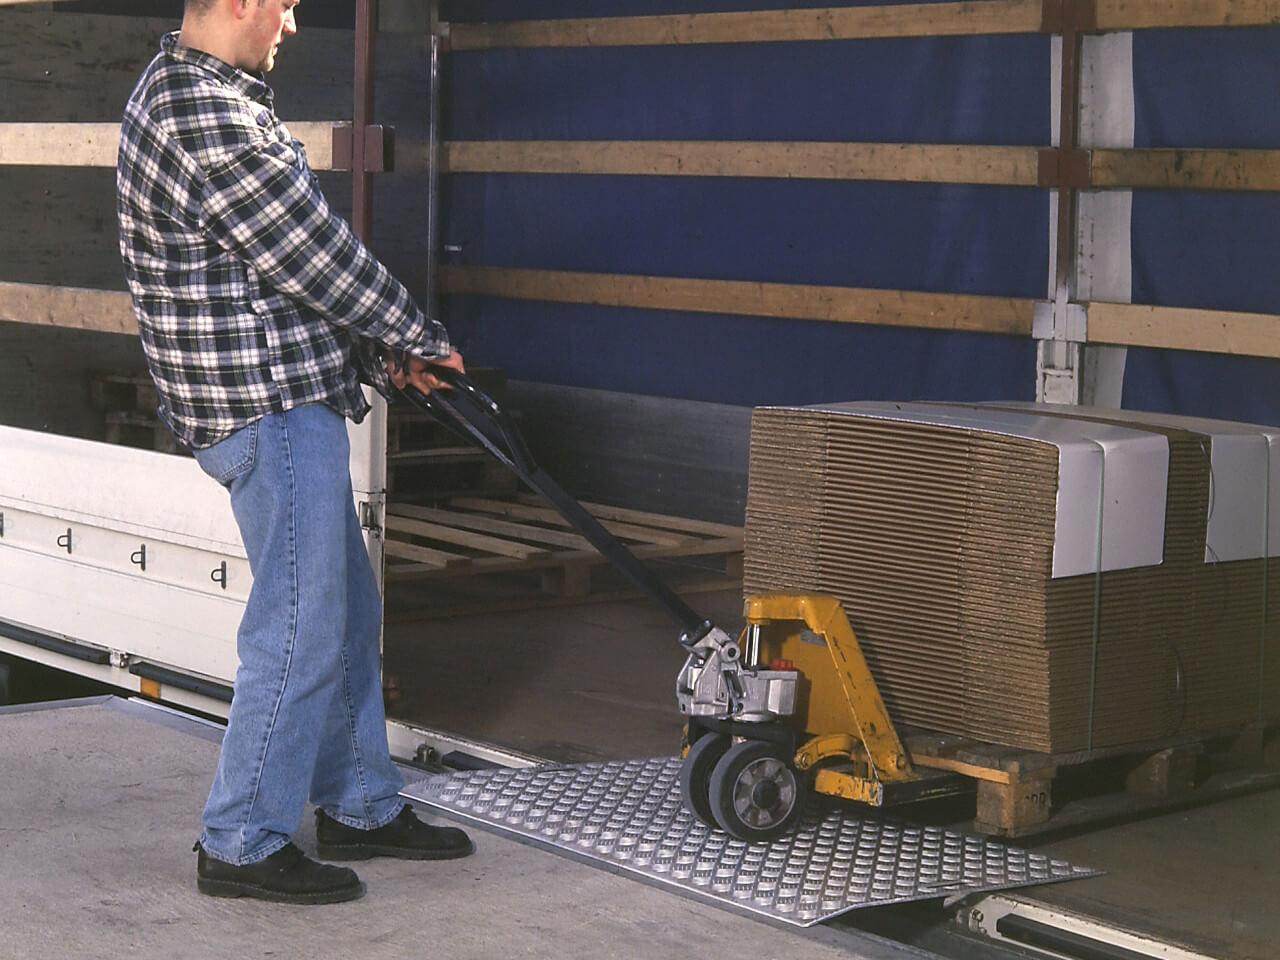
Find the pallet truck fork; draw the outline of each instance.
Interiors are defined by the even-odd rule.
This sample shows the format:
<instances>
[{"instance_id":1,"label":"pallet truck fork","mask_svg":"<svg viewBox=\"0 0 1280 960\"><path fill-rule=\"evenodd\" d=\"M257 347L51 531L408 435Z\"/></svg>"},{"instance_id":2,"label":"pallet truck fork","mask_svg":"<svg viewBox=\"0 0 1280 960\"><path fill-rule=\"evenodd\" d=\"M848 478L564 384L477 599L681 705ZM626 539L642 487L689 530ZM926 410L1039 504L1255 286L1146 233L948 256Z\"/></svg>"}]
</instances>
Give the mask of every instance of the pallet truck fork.
<instances>
[{"instance_id":1,"label":"pallet truck fork","mask_svg":"<svg viewBox=\"0 0 1280 960\"><path fill-rule=\"evenodd\" d=\"M737 640L698 614L535 463L509 416L467 377L444 367L431 371L451 387L425 394L410 386L403 389L410 401L465 441L479 445L547 499L620 572L664 609L681 627L679 641L689 654L676 681L677 706L688 721L680 784L684 805L705 823L746 841L765 841L786 833L797 821L810 791L879 806L893 800L921 799L955 792L954 778L916 771L894 728L843 609L835 598L818 594L772 593L749 597L745 603L746 626Z\"/></svg>"}]
</instances>

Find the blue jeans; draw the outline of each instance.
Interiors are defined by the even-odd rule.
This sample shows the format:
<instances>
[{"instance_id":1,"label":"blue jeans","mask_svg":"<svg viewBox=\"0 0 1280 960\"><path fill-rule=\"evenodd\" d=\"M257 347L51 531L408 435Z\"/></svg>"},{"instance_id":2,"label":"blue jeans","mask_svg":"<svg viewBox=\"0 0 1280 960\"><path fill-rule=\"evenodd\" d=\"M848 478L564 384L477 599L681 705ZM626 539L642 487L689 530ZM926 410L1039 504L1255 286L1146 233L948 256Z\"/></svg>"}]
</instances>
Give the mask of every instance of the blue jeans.
<instances>
[{"instance_id":1,"label":"blue jeans","mask_svg":"<svg viewBox=\"0 0 1280 960\"><path fill-rule=\"evenodd\" d=\"M340 822L359 828L375 828L393 820L404 806L397 794L403 782L388 753L380 673L381 599L355 511L349 469L349 443L343 418L323 405L314 404L267 416L195 455L202 469L228 488L254 579L237 638L239 665L217 770L204 812L201 842L209 855L234 865L258 862L286 845L299 824L308 798Z\"/></svg>"}]
</instances>

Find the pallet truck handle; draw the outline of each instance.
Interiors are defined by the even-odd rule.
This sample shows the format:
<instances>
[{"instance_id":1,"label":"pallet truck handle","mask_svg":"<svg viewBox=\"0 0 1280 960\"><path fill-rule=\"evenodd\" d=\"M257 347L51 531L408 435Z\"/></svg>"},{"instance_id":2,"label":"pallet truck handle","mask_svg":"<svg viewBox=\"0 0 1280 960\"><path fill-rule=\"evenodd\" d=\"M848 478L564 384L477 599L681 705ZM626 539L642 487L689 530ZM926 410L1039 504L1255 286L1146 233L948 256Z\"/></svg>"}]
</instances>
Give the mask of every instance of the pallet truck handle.
<instances>
[{"instance_id":1,"label":"pallet truck handle","mask_svg":"<svg viewBox=\"0 0 1280 960\"><path fill-rule=\"evenodd\" d=\"M401 390L415 406L429 414L457 436L486 450L527 485L547 498L570 526L583 536L617 569L668 613L681 628L680 644L690 650L713 629L713 624L693 611L672 589L638 559L621 541L608 531L535 462L509 415L466 375L448 367L432 366L429 373L448 385L447 389L424 393L409 384Z\"/></svg>"}]
</instances>

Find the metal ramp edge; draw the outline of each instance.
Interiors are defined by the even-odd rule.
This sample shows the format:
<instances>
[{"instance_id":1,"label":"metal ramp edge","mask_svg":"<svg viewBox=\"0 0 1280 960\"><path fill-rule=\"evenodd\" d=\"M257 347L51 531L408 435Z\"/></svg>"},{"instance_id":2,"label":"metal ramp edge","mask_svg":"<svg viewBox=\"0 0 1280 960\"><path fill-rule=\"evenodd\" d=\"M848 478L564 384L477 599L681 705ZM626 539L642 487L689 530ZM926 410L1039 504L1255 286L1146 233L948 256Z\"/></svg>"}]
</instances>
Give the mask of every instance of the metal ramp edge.
<instances>
[{"instance_id":1,"label":"metal ramp edge","mask_svg":"<svg viewBox=\"0 0 1280 960\"><path fill-rule=\"evenodd\" d=\"M740 912L804 928L863 907L1016 888L1096 875L1097 871L981 837L937 827L918 826L878 815L858 815L843 807L810 805L793 835L768 843L745 843L701 823L683 807L679 794L679 757L642 760L475 771L433 776L407 786L401 795L454 818L515 837L592 864Z\"/></svg>"}]
</instances>

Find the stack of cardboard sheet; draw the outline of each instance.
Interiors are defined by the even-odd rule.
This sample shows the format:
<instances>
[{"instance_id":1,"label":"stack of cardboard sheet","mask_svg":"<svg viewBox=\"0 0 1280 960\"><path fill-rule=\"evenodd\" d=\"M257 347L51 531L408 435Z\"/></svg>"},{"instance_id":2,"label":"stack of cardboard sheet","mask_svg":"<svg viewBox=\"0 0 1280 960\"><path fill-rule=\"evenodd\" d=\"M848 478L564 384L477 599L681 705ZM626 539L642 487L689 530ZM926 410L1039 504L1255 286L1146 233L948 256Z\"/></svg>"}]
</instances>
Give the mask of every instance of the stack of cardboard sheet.
<instances>
[{"instance_id":1,"label":"stack of cardboard sheet","mask_svg":"<svg viewBox=\"0 0 1280 960\"><path fill-rule=\"evenodd\" d=\"M805 408L761 408L753 417L744 586L748 593L785 589L834 594L844 605L891 714L897 722L1028 749L1064 753L1240 724L1280 711L1280 652L1280 590L1261 559L1280 550L1280 430L1184 422L1148 415L1061 408L858 403ZM1216 472L1231 471L1232 482L1212 482Z\"/></svg>"}]
</instances>

